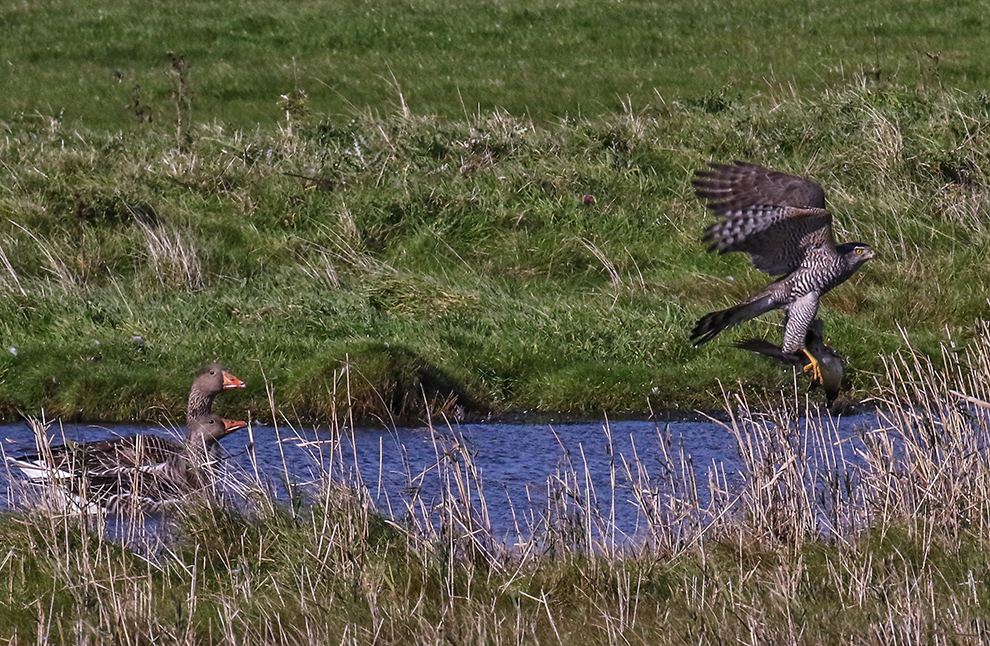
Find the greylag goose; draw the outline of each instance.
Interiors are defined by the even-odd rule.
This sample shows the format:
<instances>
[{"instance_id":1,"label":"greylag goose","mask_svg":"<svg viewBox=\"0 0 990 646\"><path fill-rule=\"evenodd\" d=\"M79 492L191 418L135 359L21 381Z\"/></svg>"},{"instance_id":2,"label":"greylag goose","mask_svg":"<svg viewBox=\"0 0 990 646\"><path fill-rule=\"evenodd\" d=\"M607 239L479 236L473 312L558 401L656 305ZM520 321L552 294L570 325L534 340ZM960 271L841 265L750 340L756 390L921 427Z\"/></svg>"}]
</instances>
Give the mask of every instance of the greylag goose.
<instances>
[{"instance_id":1,"label":"greylag goose","mask_svg":"<svg viewBox=\"0 0 990 646\"><path fill-rule=\"evenodd\" d=\"M219 439L247 426L245 422L226 420L211 413L213 400L222 390L245 387L245 383L218 364L210 364L198 371L191 388L187 408L187 434L183 441L144 434L83 443L68 442L54 447L40 446L38 452L8 458L9 465L20 469L30 482L37 484L57 483L64 486L80 508L95 512L101 506L115 511L124 508L125 503L152 510L184 494L203 488L209 484L208 469L219 457Z\"/></svg>"},{"instance_id":2,"label":"greylag goose","mask_svg":"<svg viewBox=\"0 0 990 646\"><path fill-rule=\"evenodd\" d=\"M104 508L115 512L133 508L150 512L210 485L209 469L217 461L218 439L247 426L245 422L224 419L214 414L189 419L187 437L180 441L156 435L143 434L82 443L69 442L52 447L42 447L39 452L8 458L9 465L19 469L31 483L42 485L53 483L63 486L71 495L70 499L78 508L91 512Z\"/></svg>"},{"instance_id":3,"label":"greylag goose","mask_svg":"<svg viewBox=\"0 0 990 646\"><path fill-rule=\"evenodd\" d=\"M215 398L222 390L244 388L246 384L228 371L222 366L218 364L209 364L198 371L192 385L189 396L187 408L187 419L205 416L212 412L212 405Z\"/></svg>"}]
</instances>

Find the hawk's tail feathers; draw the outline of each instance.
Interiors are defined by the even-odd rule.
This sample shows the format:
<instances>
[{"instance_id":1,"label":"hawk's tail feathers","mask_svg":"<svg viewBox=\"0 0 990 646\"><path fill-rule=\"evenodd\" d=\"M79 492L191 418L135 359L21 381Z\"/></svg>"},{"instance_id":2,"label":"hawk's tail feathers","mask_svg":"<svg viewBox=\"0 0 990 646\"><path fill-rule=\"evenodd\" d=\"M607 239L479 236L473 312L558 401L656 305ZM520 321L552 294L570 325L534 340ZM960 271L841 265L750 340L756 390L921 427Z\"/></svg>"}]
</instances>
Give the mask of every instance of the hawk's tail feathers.
<instances>
[{"instance_id":1,"label":"hawk's tail feathers","mask_svg":"<svg viewBox=\"0 0 990 646\"><path fill-rule=\"evenodd\" d=\"M691 342L694 347L698 347L711 340L721 332L760 315L775 308L771 296L765 296L758 299L740 304L731 308L707 314L698 321L691 333Z\"/></svg>"},{"instance_id":2,"label":"hawk's tail feathers","mask_svg":"<svg viewBox=\"0 0 990 646\"><path fill-rule=\"evenodd\" d=\"M764 355L782 364L797 366L801 366L805 365L809 362L803 353L791 354L783 352L781 347L763 339L752 338L736 342L734 345L737 348Z\"/></svg>"}]
</instances>

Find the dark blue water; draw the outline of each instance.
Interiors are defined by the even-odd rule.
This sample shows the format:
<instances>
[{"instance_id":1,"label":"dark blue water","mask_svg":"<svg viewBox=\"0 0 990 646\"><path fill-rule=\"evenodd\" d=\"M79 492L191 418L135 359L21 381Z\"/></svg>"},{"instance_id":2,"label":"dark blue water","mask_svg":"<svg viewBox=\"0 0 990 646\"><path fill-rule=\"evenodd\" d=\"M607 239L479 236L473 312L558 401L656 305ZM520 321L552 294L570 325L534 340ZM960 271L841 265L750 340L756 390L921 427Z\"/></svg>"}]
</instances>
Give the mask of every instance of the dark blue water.
<instances>
[{"instance_id":1,"label":"dark blue water","mask_svg":"<svg viewBox=\"0 0 990 646\"><path fill-rule=\"evenodd\" d=\"M362 481L380 511L399 521L415 515L433 521L452 500L470 505L487 517L494 535L509 540L522 535L553 507L559 510L569 497L592 503L627 536L639 530L643 517L633 489L652 481L659 488L694 477L698 485L698 503L707 504L709 475L717 469L728 488L741 488L745 480L734 434L724 425L713 422L676 422L659 425L649 420L550 425L468 424L439 428L358 429L340 433L324 427L287 428L256 424L223 440L228 480L259 482L280 500L315 495L327 478L353 485ZM175 436L182 430L129 426L53 425L48 429L55 445L66 439L79 442L140 433ZM0 440L7 455L34 448L36 442L28 424L0 426ZM838 435L849 438L857 428L878 426L875 413L839 419ZM0 501L16 504L8 483L17 476L4 468L0 470Z\"/></svg>"}]
</instances>

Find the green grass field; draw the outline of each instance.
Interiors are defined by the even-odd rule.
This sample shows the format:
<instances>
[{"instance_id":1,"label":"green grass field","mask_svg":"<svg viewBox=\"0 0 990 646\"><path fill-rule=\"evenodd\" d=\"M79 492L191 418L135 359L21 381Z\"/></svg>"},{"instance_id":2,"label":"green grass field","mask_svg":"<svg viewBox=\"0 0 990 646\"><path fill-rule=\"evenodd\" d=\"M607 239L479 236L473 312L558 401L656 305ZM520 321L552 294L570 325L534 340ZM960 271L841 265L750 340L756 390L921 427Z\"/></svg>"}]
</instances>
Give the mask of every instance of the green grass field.
<instances>
[{"instance_id":1,"label":"green grass field","mask_svg":"<svg viewBox=\"0 0 990 646\"><path fill-rule=\"evenodd\" d=\"M201 124L218 120L231 128L268 128L279 119L278 97L300 88L309 93L312 109L320 115L346 116L369 109L382 114L398 110L400 88L412 112L456 119L500 109L539 120L616 113L626 101L638 110L667 101L700 100L711 95L769 97L782 86L805 96L842 86L865 74L906 85L939 84L972 91L986 86L990 76L985 64L987 15L982 3L886 2L792 3L753 0L649 1L617 2L423 1L245 2L82 2L7 3L0 11L3 26L0 113L6 121L18 113L63 115L69 125L114 130L127 127L134 85L140 85L140 100L160 122L174 118L166 52L182 54L188 63L194 116Z\"/></svg>"},{"instance_id":2,"label":"green grass field","mask_svg":"<svg viewBox=\"0 0 990 646\"><path fill-rule=\"evenodd\" d=\"M722 385L774 401L793 384L792 372L729 347L746 335L780 339L780 316L768 315L695 351L686 335L700 314L729 305L766 282L743 258L707 256L699 239L711 219L691 194L690 175L708 161L747 160L814 177L826 187L840 239L868 241L881 256L827 298L823 310L828 340L846 357L853 399L873 394L884 356L910 343L925 353L968 342L987 309L987 123L982 10L974 6L850 4L825 10L763 3L377 4L82 4L11 5L3 9L3 84L0 151L0 333L5 351L0 354L0 413L10 419L22 412L102 420L161 419L180 413L192 371L211 359L226 361L251 387L224 400L232 414L270 416L265 383L292 414L318 418L352 400L360 417L422 418L424 397L435 412L561 411L579 416L722 407Z\"/></svg>"}]
</instances>

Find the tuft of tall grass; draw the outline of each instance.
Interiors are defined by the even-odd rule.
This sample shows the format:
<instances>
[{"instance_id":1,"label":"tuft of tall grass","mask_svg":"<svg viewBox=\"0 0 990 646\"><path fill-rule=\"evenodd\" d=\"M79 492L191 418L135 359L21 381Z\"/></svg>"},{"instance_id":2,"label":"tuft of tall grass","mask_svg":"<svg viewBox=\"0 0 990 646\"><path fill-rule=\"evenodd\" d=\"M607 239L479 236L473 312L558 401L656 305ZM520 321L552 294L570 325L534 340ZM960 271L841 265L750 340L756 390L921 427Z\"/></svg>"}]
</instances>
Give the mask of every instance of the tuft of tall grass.
<instances>
[{"instance_id":1,"label":"tuft of tall grass","mask_svg":"<svg viewBox=\"0 0 990 646\"><path fill-rule=\"evenodd\" d=\"M0 277L2 277L2 286L10 292L15 288L20 292L22 296L26 296L26 292L21 284L17 273L11 264L1 244L0 247L0 264L1 262L6 273L0 273Z\"/></svg>"},{"instance_id":2,"label":"tuft of tall grass","mask_svg":"<svg viewBox=\"0 0 990 646\"><path fill-rule=\"evenodd\" d=\"M64 297L73 293L83 280L81 271L85 265L81 255L79 261L79 267L75 268L65 258L71 254L64 248L57 243L42 239L26 228L12 221L13 226L18 228L31 239L46 262L45 270L53 278L42 285L42 290L46 287L60 289L60 295ZM16 271L8 262L8 271L16 278Z\"/></svg>"},{"instance_id":3,"label":"tuft of tall grass","mask_svg":"<svg viewBox=\"0 0 990 646\"><path fill-rule=\"evenodd\" d=\"M161 225L149 224L135 213L135 222L143 234L147 251L148 264L163 288L195 289L203 285L202 268L194 244L176 229L170 230Z\"/></svg>"}]
</instances>

